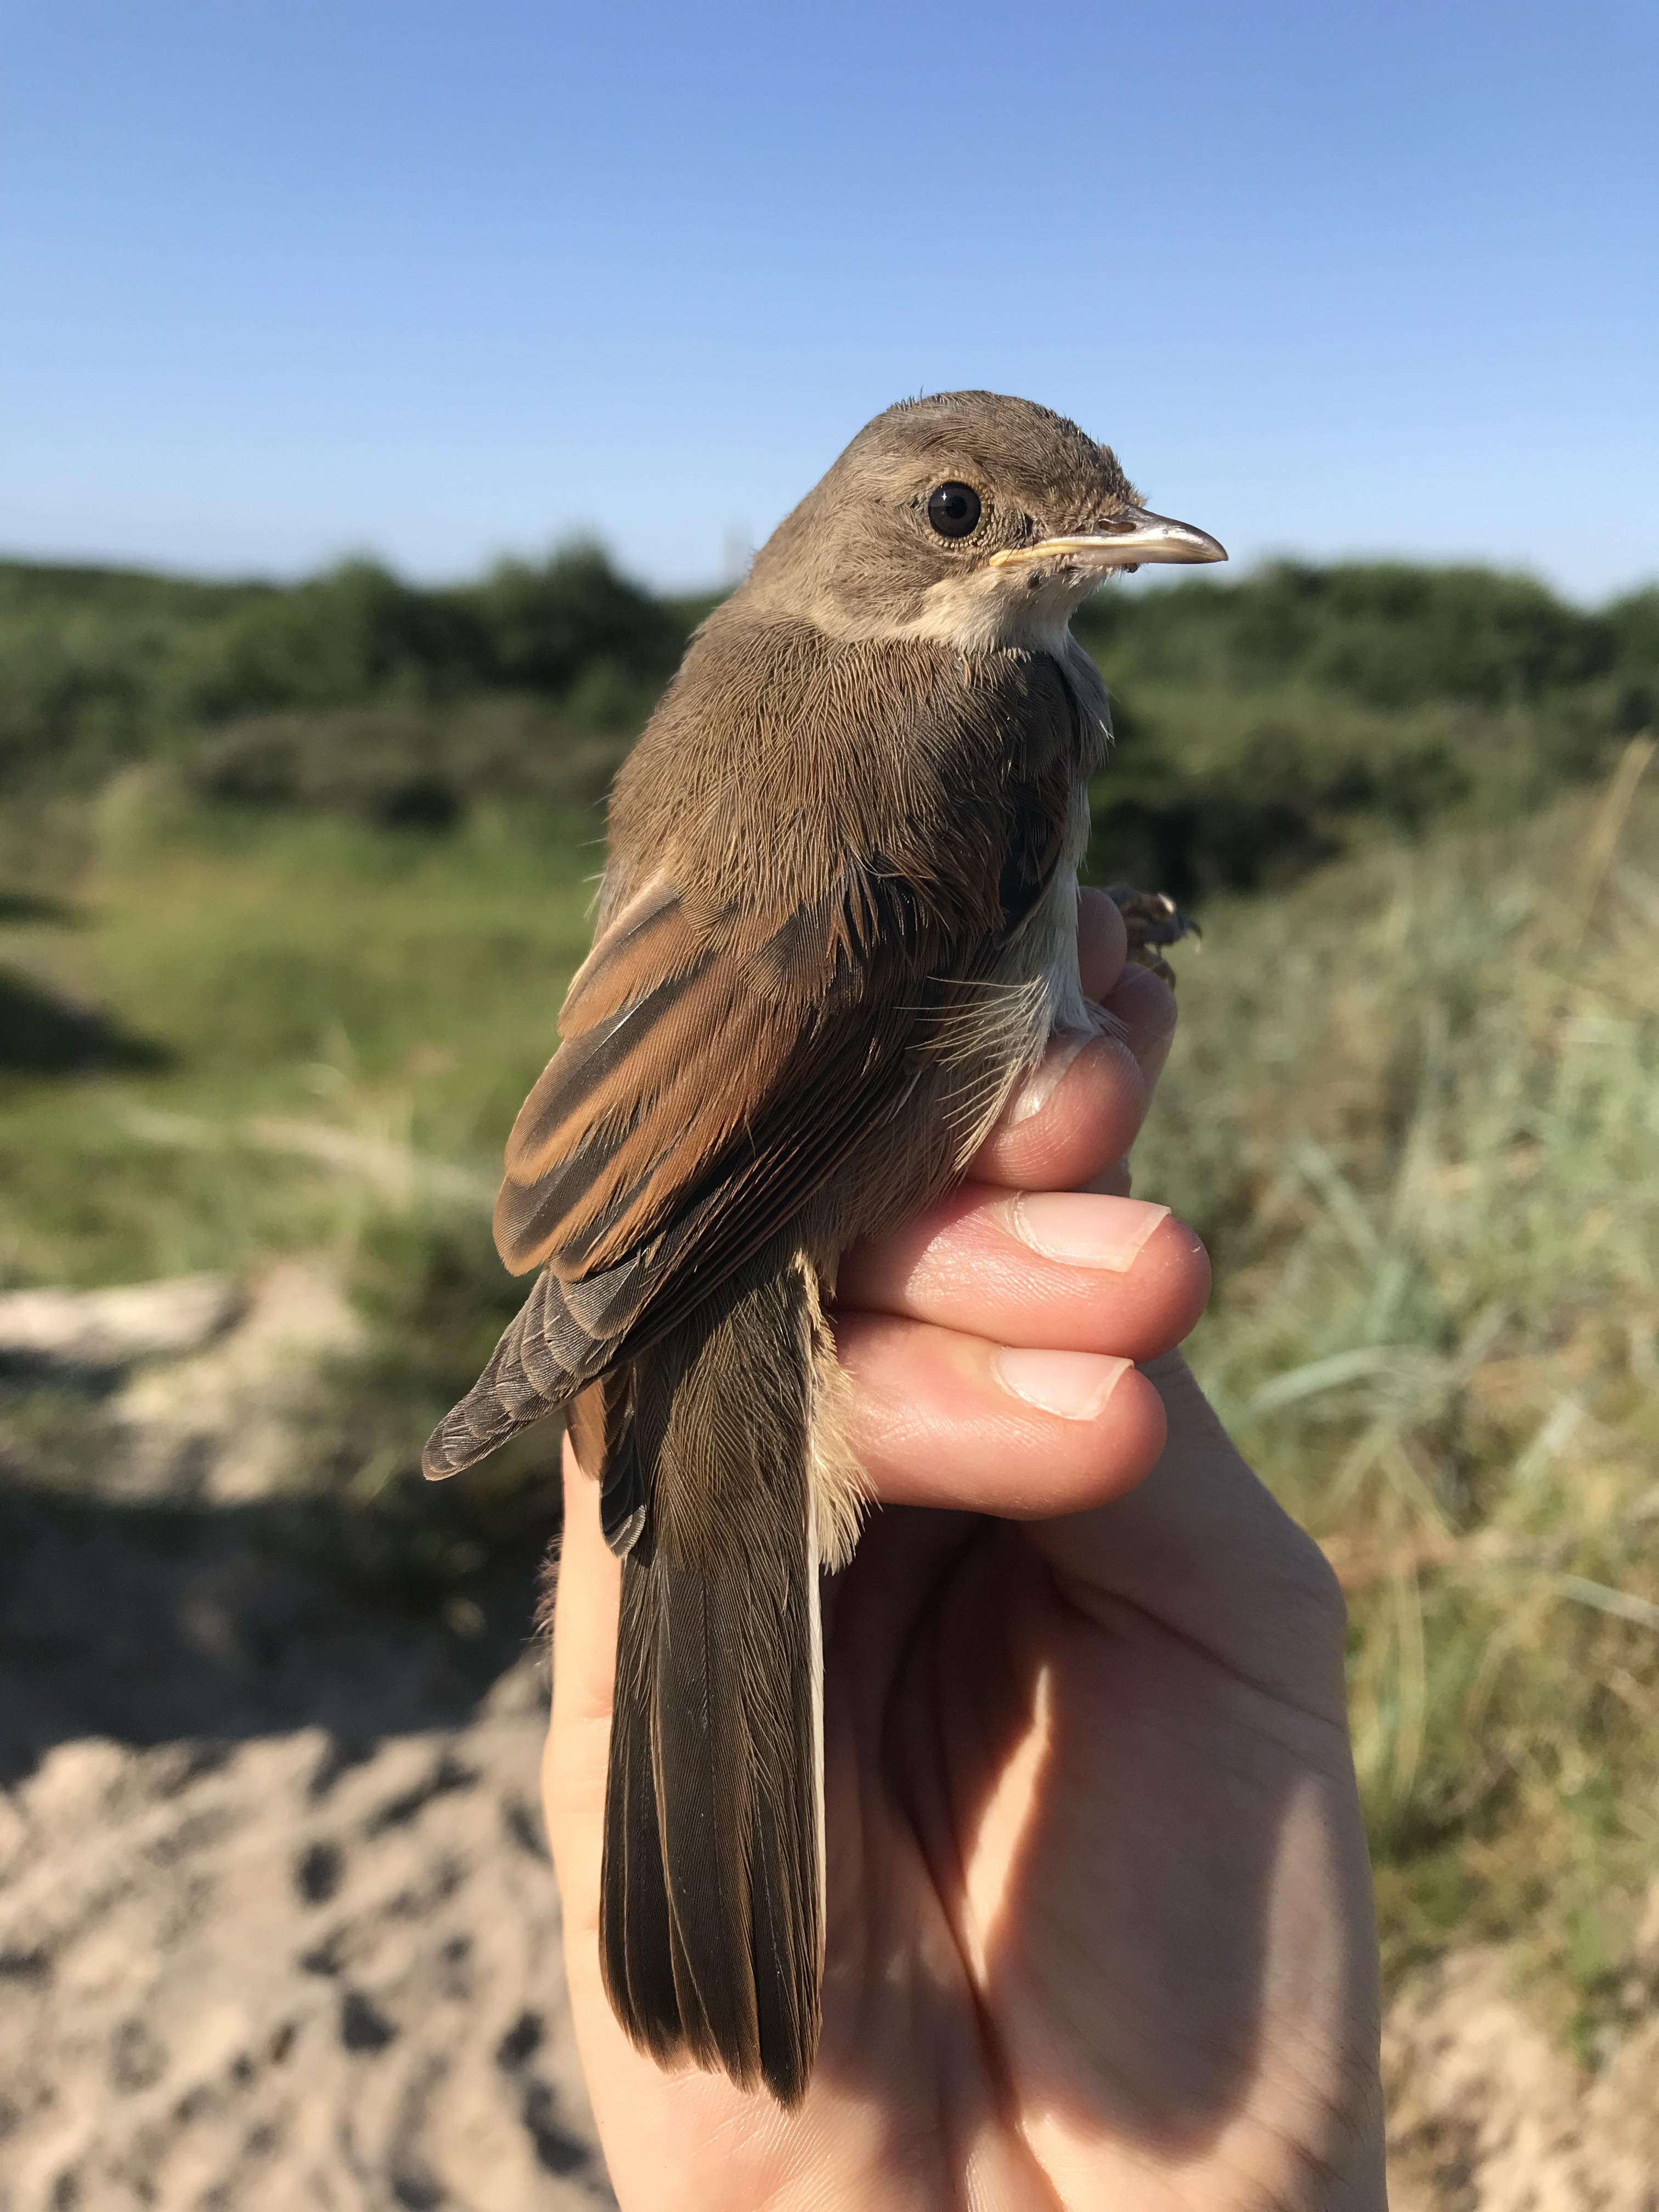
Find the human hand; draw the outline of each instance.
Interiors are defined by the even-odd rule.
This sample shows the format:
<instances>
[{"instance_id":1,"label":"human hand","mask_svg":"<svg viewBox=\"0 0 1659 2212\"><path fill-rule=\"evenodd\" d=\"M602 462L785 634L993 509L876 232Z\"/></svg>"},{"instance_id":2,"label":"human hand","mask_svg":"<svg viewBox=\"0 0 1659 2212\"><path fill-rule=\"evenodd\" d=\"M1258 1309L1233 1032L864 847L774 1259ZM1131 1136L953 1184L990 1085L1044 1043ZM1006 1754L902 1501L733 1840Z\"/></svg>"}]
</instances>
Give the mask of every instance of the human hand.
<instances>
[{"instance_id":1,"label":"human hand","mask_svg":"<svg viewBox=\"0 0 1659 2212\"><path fill-rule=\"evenodd\" d=\"M659 2212L1100 2209L1125 2212L1376 2212L1383 2199L1375 1923L1344 1712L1342 1605L1326 1564L1243 1466L1175 1350L1202 1309L1208 1268L1196 1238L1161 1209L1128 1199L1123 1165L1173 1033L1174 1001L1152 975L1123 963L1122 922L1103 896L1085 894L1079 933L1085 987L1117 1018L1121 1035L1059 1041L974 1164L974 1181L894 1237L849 1255L841 1282L837 1343L854 1386L855 1446L881 1508L825 1601L825 1771L830 1907L821 2052L805 2100L794 2112L696 2070L665 2075L625 2039L601 1990L598 1961L599 1882L619 1571L599 1533L595 1486L566 1455L566 1524L544 1796L563 1902L570 1996L595 2114L621 2204Z\"/></svg>"}]
</instances>

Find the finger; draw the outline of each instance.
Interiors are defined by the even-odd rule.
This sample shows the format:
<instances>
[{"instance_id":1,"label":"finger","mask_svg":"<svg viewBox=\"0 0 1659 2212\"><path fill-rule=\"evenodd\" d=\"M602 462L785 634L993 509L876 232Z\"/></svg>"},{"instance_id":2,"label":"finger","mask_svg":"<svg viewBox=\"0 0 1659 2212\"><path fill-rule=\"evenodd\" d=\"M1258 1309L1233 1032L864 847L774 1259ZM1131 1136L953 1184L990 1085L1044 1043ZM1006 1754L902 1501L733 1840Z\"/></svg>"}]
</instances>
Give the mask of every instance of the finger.
<instances>
[{"instance_id":1,"label":"finger","mask_svg":"<svg viewBox=\"0 0 1659 2212\"><path fill-rule=\"evenodd\" d=\"M1115 902L1103 890L1085 889L1079 893L1078 936L1079 979L1085 997L1097 1005L1112 1004L1131 1030L1167 1042L1176 1023L1176 1002L1173 992L1148 969L1127 960L1127 931L1122 915ZM1119 993L1125 994L1122 1006L1116 1006ZM1145 1059L1137 1042L1137 1057Z\"/></svg>"},{"instance_id":2,"label":"finger","mask_svg":"<svg viewBox=\"0 0 1659 2212\"><path fill-rule=\"evenodd\" d=\"M1165 1065L1176 1031L1179 1012L1175 993L1151 970L1133 963L1127 965L1104 1004L1124 1030L1130 1048L1143 1073L1149 1096Z\"/></svg>"},{"instance_id":3,"label":"finger","mask_svg":"<svg viewBox=\"0 0 1659 2212\"><path fill-rule=\"evenodd\" d=\"M838 1307L903 1316L1004 1344L1147 1359L1171 1348L1188 1334L1203 1310L1211 1285L1207 1255L1196 1234L1164 1207L1127 1198L1072 1191L1006 1194L970 1185L954 1192L892 1235L854 1249L843 1265L837 1289Z\"/></svg>"},{"instance_id":4,"label":"finger","mask_svg":"<svg viewBox=\"0 0 1659 2212\"><path fill-rule=\"evenodd\" d=\"M598 1485L580 1470L568 1440L564 1449L564 1532L555 1615L552 1715L543 1774L544 1804L568 1921L581 1927L598 1926L599 1835L602 1832L620 1589L620 1565L605 1542L599 1522Z\"/></svg>"},{"instance_id":5,"label":"finger","mask_svg":"<svg viewBox=\"0 0 1659 2212\"><path fill-rule=\"evenodd\" d=\"M1124 918L1115 902L1103 890L1086 887L1079 891L1078 905L1078 954L1080 981L1085 996L1097 1003L1103 1001L1125 969L1127 952L1127 934Z\"/></svg>"},{"instance_id":6,"label":"finger","mask_svg":"<svg viewBox=\"0 0 1659 2212\"><path fill-rule=\"evenodd\" d=\"M1166 1423L1158 1393L1128 1360L1086 1353L1004 1346L931 1325L867 1313L848 1313L835 1322L839 1355L853 1382L849 1443L880 1502L1036 1519L1080 1511L1123 1494L1150 1472L1163 1447Z\"/></svg>"},{"instance_id":7,"label":"finger","mask_svg":"<svg viewBox=\"0 0 1659 2212\"><path fill-rule=\"evenodd\" d=\"M1141 1126L1173 1038L1176 1019L1175 997L1150 971L1132 965L1124 970L1102 1007L1109 1022L1091 1031L1067 1030L1052 1039L1042 1061L1018 1089L969 1169L974 1179L1012 1188L1068 1188L1095 1180L1127 1153Z\"/></svg>"}]
</instances>

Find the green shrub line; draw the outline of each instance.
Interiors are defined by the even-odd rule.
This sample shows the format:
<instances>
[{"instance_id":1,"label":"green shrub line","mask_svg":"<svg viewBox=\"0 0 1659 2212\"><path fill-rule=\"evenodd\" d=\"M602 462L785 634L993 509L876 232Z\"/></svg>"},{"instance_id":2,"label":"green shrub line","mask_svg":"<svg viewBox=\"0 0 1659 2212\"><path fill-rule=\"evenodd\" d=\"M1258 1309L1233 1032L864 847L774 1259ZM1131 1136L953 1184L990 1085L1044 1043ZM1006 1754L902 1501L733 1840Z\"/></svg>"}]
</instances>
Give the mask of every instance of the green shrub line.
<instances>
[{"instance_id":1,"label":"green shrub line","mask_svg":"<svg viewBox=\"0 0 1659 2212\"><path fill-rule=\"evenodd\" d=\"M130 572L0 562L0 801L94 791L115 772L143 763L167 769L196 795L246 809L317 811L441 833L481 804L594 806L710 599L662 599L621 575L599 546L576 544L538 562L506 561L471 584L423 589L364 559L298 584L209 583ZM1077 625L1116 692L1119 744L1098 791L1097 862L1190 898L1284 879L1384 828L1414 834L1437 822L1516 819L1563 788L1607 771L1621 742L1659 715L1659 587L1632 593L1595 612L1573 607L1531 579L1474 568L1279 562L1239 579L1098 593Z\"/></svg>"}]
</instances>

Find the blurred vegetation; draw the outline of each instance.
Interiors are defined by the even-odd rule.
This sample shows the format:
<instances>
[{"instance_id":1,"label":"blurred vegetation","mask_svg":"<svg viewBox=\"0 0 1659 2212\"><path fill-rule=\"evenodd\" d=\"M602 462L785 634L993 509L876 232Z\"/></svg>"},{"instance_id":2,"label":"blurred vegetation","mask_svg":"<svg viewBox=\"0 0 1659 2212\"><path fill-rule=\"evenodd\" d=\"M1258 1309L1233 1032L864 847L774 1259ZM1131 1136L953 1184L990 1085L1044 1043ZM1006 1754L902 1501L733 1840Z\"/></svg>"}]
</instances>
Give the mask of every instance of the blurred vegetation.
<instances>
[{"instance_id":1,"label":"blurred vegetation","mask_svg":"<svg viewBox=\"0 0 1659 2212\"><path fill-rule=\"evenodd\" d=\"M1325 871L1287 896L1212 908L1204 953L1182 965L1182 1037L1137 1160L1137 1184L1194 1218L1212 1247L1218 1289L1194 1344L1194 1364L1247 1454L1338 1565L1352 1604L1351 1707L1392 1966L1455 1938L1510 1937L1571 1996L1584 2053L1604 2050L1632 1990L1621 1966L1647 1887L1659 1878L1659 778L1650 739L1635 740L1602 794L1561 801L1520 829L1383 848Z\"/></svg>"},{"instance_id":2,"label":"blurred vegetation","mask_svg":"<svg viewBox=\"0 0 1659 2212\"><path fill-rule=\"evenodd\" d=\"M246 810L320 811L383 824L446 831L480 805L593 807L709 600L660 599L617 574L599 549L576 544L538 563L508 561L471 585L423 590L364 560L298 585L205 584L131 573L0 562L0 805L94 792L118 770L147 763L201 798ZM1639 592L1594 613L1563 603L1536 581L1481 570L1280 563L1232 583L1207 580L1097 595L1076 626L1118 695L1119 746L1097 793L1098 866L1188 898L1283 880L1377 832L1516 818L1565 786L1605 773L1623 739L1659 718L1659 589Z\"/></svg>"},{"instance_id":3,"label":"blurred vegetation","mask_svg":"<svg viewBox=\"0 0 1659 2212\"><path fill-rule=\"evenodd\" d=\"M1097 864L1184 899L1277 883L1382 833L1415 836L1435 825L1493 823L1520 818L1567 786L1607 773L1626 738L1659 720L1659 589L1634 594L1596 613L1570 607L1529 579L1477 569L1281 563L1232 585L1202 579L1133 595L1103 592L1090 602L1076 629L1105 671L1118 701L1116 750L1096 795Z\"/></svg>"},{"instance_id":4,"label":"blurred vegetation","mask_svg":"<svg viewBox=\"0 0 1659 2212\"><path fill-rule=\"evenodd\" d=\"M1641 732L1659 717L1659 591L1587 614L1523 580L1480 573L1282 566L1246 579L1102 597L1080 626L1121 696L1121 745L1098 792L1097 867L1203 900L1204 951L1182 958L1182 1033L1138 1164L1139 1188L1180 1206L1211 1243L1218 1287L1194 1358L1255 1463L1328 1547L1351 1591L1355 1732L1392 1963L1469 1934L1516 1938L1568 1997L1584 2049L1618 2030L1628 1926L1659 1851L1659 769ZM348 1552L410 1582L412 1602L469 1603L488 1560L549 1525L554 1438L538 1433L435 1505L414 1470L425 1431L472 1376L520 1295L491 1251L487 1212L504 1131L550 1047L561 988L584 949L605 781L702 608L654 601L582 549L452 592L417 592L364 563L291 590L0 568L0 1284L95 1283L259 1263L283 1249L332 1253L373 1323L371 1352L339 1372L313 1474L358 1516Z\"/></svg>"},{"instance_id":5,"label":"blurred vegetation","mask_svg":"<svg viewBox=\"0 0 1659 2212\"><path fill-rule=\"evenodd\" d=\"M296 586L206 584L135 573L0 562L0 798L92 793L114 771L144 762L169 767L199 795L253 807L313 808L434 830L452 826L477 797L597 799L708 603L661 600L619 576L599 549L576 544L538 564L505 561L476 585L423 590L362 559Z\"/></svg>"}]
</instances>

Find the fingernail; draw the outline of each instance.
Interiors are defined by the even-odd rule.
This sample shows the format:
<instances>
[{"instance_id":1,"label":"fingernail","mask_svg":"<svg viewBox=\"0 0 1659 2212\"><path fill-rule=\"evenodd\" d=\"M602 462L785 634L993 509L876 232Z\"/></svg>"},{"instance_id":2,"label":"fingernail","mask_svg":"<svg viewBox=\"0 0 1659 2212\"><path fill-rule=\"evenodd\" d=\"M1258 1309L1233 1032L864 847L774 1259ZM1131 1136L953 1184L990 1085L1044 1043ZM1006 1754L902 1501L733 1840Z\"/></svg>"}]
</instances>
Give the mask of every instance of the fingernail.
<instances>
[{"instance_id":1,"label":"fingernail","mask_svg":"<svg viewBox=\"0 0 1659 2212\"><path fill-rule=\"evenodd\" d=\"M1100 1034L1092 1029L1060 1031L1051 1040L1040 1063L1015 1093L1004 1115L1005 1125L1012 1126L1034 1116L1046 1105L1077 1057Z\"/></svg>"},{"instance_id":2,"label":"fingernail","mask_svg":"<svg viewBox=\"0 0 1659 2212\"><path fill-rule=\"evenodd\" d=\"M1048 1258L1078 1266L1126 1273L1170 1212L1168 1206L1121 1198L1073 1193L1023 1193L1008 1209L1012 1228L1026 1246Z\"/></svg>"},{"instance_id":3,"label":"fingernail","mask_svg":"<svg viewBox=\"0 0 1659 2212\"><path fill-rule=\"evenodd\" d=\"M1015 1395L1042 1410L1073 1420L1090 1420L1101 1412L1122 1375L1133 1365L1130 1360L1084 1353L1003 1347L995 1352L993 1363L1000 1381Z\"/></svg>"}]
</instances>

